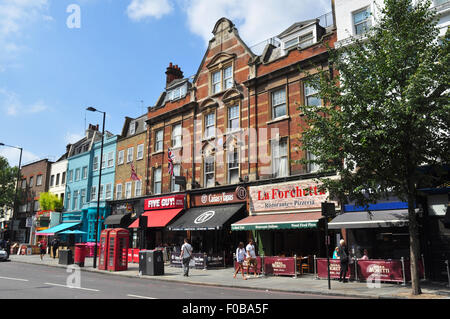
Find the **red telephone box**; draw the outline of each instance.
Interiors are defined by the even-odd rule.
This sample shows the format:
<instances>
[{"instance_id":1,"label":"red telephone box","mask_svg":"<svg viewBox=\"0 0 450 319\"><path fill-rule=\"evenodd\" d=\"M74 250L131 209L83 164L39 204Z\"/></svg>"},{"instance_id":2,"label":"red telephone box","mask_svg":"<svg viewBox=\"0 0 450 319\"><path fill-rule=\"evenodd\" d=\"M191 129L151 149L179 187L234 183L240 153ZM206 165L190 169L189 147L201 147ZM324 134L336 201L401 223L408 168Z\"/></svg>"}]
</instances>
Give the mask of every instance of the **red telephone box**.
<instances>
[{"instance_id":1,"label":"red telephone box","mask_svg":"<svg viewBox=\"0 0 450 319\"><path fill-rule=\"evenodd\" d=\"M112 229L109 233L108 250L107 270L116 271L127 270L128 264L127 262L128 258L129 232L128 230L121 228Z\"/></svg>"},{"instance_id":2,"label":"red telephone box","mask_svg":"<svg viewBox=\"0 0 450 319\"><path fill-rule=\"evenodd\" d=\"M105 229L101 231L100 241L100 245L99 260L98 269L103 270L107 270L108 252L109 236L110 232L114 229Z\"/></svg>"}]
</instances>

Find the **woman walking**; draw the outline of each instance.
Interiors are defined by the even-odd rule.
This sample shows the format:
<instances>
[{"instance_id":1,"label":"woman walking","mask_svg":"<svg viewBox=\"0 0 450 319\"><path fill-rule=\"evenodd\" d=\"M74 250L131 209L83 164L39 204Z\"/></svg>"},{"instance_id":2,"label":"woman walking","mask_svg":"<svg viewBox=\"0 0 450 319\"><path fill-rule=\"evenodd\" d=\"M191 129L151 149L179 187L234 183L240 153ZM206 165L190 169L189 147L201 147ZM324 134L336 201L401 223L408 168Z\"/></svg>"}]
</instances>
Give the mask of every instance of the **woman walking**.
<instances>
[{"instance_id":1,"label":"woman walking","mask_svg":"<svg viewBox=\"0 0 450 319\"><path fill-rule=\"evenodd\" d=\"M243 264L245 259L246 251L245 251L243 242L240 242L237 249L236 250L236 258L238 265L233 277L236 278L237 273L241 270L243 279L245 280L247 279L244 275L244 269Z\"/></svg>"}]
</instances>

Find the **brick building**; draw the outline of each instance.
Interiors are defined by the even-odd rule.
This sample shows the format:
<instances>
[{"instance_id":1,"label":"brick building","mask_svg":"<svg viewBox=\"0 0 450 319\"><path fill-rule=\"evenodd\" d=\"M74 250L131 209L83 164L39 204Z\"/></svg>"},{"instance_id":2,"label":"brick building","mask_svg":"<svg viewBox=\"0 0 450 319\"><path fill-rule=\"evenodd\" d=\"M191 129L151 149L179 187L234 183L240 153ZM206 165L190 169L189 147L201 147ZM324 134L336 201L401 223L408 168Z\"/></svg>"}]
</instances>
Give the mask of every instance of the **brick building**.
<instances>
[{"instance_id":1,"label":"brick building","mask_svg":"<svg viewBox=\"0 0 450 319\"><path fill-rule=\"evenodd\" d=\"M19 186L22 192L22 198L19 198L19 207L18 212L13 223L13 239L22 242L30 243L34 244L34 232L33 219L38 211L40 210L39 202L38 202L40 193L49 191L50 171L52 162L47 159L43 159L38 161L22 166L21 171L22 179Z\"/></svg>"}]
</instances>

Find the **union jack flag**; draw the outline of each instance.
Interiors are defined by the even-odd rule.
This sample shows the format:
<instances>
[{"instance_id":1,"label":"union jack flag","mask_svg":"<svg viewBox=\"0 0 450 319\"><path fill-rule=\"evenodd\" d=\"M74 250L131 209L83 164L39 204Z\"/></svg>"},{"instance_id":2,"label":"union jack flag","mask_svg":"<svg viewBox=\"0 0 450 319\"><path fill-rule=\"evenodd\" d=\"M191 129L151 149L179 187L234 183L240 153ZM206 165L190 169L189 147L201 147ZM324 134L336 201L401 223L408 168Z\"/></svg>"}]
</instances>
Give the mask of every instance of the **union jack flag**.
<instances>
[{"instance_id":1,"label":"union jack flag","mask_svg":"<svg viewBox=\"0 0 450 319\"><path fill-rule=\"evenodd\" d=\"M134 167L133 163L131 163L131 179L135 181L140 180L140 179L137 174Z\"/></svg>"},{"instance_id":2,"label":"union jack flag","mask_svg":"<svg viewBox=\"0 0 450 319\"><path fill-rule=\"evenodd\" d=\"M173 161L175 157L171 149L169 147L168 149L168 172L172 177L173 173Z\"/></svg>"}]
</instances>

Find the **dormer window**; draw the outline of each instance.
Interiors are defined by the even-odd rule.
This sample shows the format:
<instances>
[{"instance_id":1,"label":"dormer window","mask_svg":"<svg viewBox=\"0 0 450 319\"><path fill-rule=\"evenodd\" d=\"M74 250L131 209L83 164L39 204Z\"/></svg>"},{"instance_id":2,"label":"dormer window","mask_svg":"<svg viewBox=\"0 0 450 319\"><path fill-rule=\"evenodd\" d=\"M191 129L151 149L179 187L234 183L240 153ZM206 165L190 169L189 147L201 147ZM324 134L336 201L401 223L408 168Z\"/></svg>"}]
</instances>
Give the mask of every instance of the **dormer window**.
<instances>
[{"instance_id":1,"label":"dormer window","mask_svg":"<svg viewBox=\"0 0 450 319\"><path fill-rule=\"evenodd\" d=\"M135 134L136 126L136 122L131 122L130 125L129 131L130 135L134 135Z\"/></svg>"},{"instance_id":2,"label":"dormer window","mask_svg":"<svg viewBox=\"0 0 450 319\"><path fill-rule=\"evenodd\" d=\"M314 43L314 36L312 31L310 32L305 34L301 34L292 39L289 40L285 42L285 49L287 49L298 46L298 47L303 48L308 46Z\"/></svg>"},{"instance_id":3,"label":"dormer window","mask_svg":"<svg viewBox=\"0 0 450 319\"><path fill-rule=\"evenodd\" d=\"M181 86L169 91L168 94L168 98L170 101L180 99L178 98L183 98L186 94L187 88L186 90L186 85L182 85L184 86Z\"/></svg>"}]
</instances>

